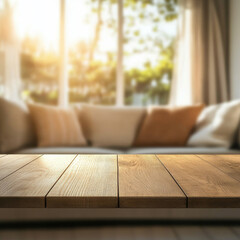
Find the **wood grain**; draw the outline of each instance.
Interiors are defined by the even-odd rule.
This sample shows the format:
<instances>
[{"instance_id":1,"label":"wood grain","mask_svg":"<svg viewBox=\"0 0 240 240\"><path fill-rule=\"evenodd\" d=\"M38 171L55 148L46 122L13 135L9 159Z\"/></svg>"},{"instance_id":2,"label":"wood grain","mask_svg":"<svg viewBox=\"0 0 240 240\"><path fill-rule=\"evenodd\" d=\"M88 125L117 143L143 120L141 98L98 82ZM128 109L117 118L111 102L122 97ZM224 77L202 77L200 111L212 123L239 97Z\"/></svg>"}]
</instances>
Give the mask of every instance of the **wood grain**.
<instances>
[{"instance_id":1,"label":"wood grain","mask_svg":"<svg viewBox=\"0 0 240 240\"><path fill-rule=\"evenodd\" d=\"M74 161L50 192L47 197L47 207L83 207L87 208L89 207L93 208L98 207L106 208L111 207L113 208L118 207L117 180L117 155L79 155Z\"/></svg>"},{"instance_id":2,"label":"wood grain","mask_svg":"<svg viewBox=\"0 0 240 240\"><path fill-rule=\"evenodd\" d=\"M118 159L119 169L119 199L120 207L149 208L157 207L159 208L164 207L175 208L173 207L179 208L186 207L186 197L170 175L164 167L156 157L155 155L119 155Z\"/></svg>"},{"instance_id":3,"label":"wood grain","mask_svg":"<svg viewBox=\"0 0 240 240\"><path fill-rule=\"evenodd\" d=\"M235 178L236 180L240 181L240 155L198 155L200 158L208 162L222 171L231 177Z\"/></svg>"},{"instance_id":4,"label":"wood grain","mask_svg":"<svg viewBox=\"0 0 240 240\"><path fill-rule=\"evenodd\" d=\"M158 157L161 161L166 167L184 191L188 198L188 207L193 208L209 208L207 207L216 208L220 207L223 208L229 208L240 207L240 185L238 181L232 178L207 162L202 160L198 157L193 155L158 155Z\"/></svg>"},{"instance_id":5,"label":"wood grain","mask_svg":"<svg viewBox=\"0 0 240 240\"><path fill-rule=\"evenodd\" d=\"M1 180L15 171L41 156L42 155L32 155L14 154L10 154L12 155L7 155L3 157L0 158L0 180Z\"/></svg>"},{"instance_id":6,"label":"wood grain","mask_svg":"<svg viewBox=\"0 0 240 240\"><path fill-rule=\"evenodd\" d=\"M4 179L0 183L0 207L12 207L10 208L25 207L27 208L32 207L45 207L45 197L48 192L71 162L74 159L75 155L65 155L44 155L20 169L14 173Z\"/></svg>"}]
</instances>

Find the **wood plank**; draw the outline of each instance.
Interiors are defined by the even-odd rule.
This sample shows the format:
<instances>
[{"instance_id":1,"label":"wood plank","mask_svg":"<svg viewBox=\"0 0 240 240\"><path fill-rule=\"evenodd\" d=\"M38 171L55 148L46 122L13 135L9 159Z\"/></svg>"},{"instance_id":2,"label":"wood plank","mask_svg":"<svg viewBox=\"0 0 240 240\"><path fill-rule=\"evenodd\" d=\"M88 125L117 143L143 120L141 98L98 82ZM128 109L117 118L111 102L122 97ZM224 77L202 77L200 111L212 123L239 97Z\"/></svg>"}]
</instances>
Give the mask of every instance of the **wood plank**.
<instances>
[{"instance_id":1,"label":"wood plank","mask_svg":"<svg viewBox=\"0 0 240 240\"><path fill-rule=\"evenodd\" d=\"M106 208L111 207L113 208L118 207L118 200L117 173L117 155L79 155L74 161L50 192L47 197L47 207L65 207L72 208L70 207L95 208L99 207Z\"/></svg>"},{"instance_id":2,"label":"wood plank","mask_svg":"<svg viewBox=\"0 0 240 240\"><path fill-rule=\"evenodd\" d=\"M45 207L45 197L48 192L71 162L74 159L75 155L65 155L44 155L20 169L11 175L0 181L0 207L12 207L10 208L24 207L28 208L29 207Z\"/></svg>"},{"instance_id":3,"label":"wood plank","mask_svg":"<svg viewBox=\"0 0 240 240\"><path fill-rule=\"evenodd\" d=\"M42 155L32 155L14 154L10 154L12 155L7 155L3 157L0 158L0 180L1 180L14 172L25 165L41 156Z\"/></svg>"},{"instance_id":4,"label":"wood plank","mask_svg":"<svg viewBox=\"0 0 240 240\"><path fill-rule=\"evenodd\" d=\"M22 240L20 239L29 240L35 239L38 240L54 240L52 239L60 240L64 240L68 239L75 240L79 240L83 239L88 240L148 240L178 240L173 231L172 227L165 227L139 226L141 227L135 226L90 226L85 227L81 226L57 228L56 227L39 228L41 229L36 228L18 229L20 228L6 229L0 230L0 239L7 240ZM191 240L195 240L194 236Z\"/></svg>"},{"instance_id":5,"label":"wood plank","mask_svg":"<svg viewBox=\"0 0 240 240\"><path fill-rule=\"evenodd\" d=\"M188 198L188 207L193 208L209 208L207 207L216 208L220 207L223 208L231 208L240 207L240 183L210 164L202 160L198 157L193 155L158 155L158 157L165 166L169 171L184 191Z\"/></svg>"},{"instance_id":6,"label":"wood plank","mask_svg":"<svg viewBox=\"0 0 240 240\"><path fill-rule=\"evenodd\" d=\"M239 237L240 240L240 226L239 225L237 226L231 228L231 229L235 234L235 235Z\"/></svg>"},{"instance_id":7,"label":"wood plank","mask_svg":"<svg viewBox=\"0 0 240 240\"><path fill-rule=\"evenodd\" d=\"M121 240L179 240L174 232L172 227L160 226L146 226L142 225L144 226L135 226L117 227L106 228L105 232L103 232L103 236L104 235L102 239Z\"/></svg>"},{"instance_id":8,"label":"wood plank","mask_svg":"<svg viewBox=\"0 0 240 240\"><path fill-rule=\"evenodd\" d=\"M120 207L125 208L133 207L134 208L152 208L156 207L161 208L182 208L186 207L186 197L170 175L164 167L156 157L155 155L119 155L118 159L119 167L119 201Z\"/></svg>"},{"instance_id":9,"label":"wood plank","mask_svg":"<svg viewBox=\"0 0 240 240\"><path fill-rule=\"evenodd\" d=\"M220 226L217 226L213 227L203 227L203 231L209 236L211 240L239 240L239 238L235 232L229 227Z\"/></svg>"},{"instance_id":10,"label":"wood plank","mask_svg":"<svg viewBox=\"0 0 240 240\"><path fill-rule=\"evenodd\" d=\"M174 232L175 232L178 237L178 239L189 240L212 240L212 238L211 238L203 231L202 227L198 226L175 226L177 227L173 227Z\"/></svg>"},{"instance_id":11,"label":"wood plank","mask_svg":"<svg viewBox=\"0 0 240 240\"><path fill-rule=\"evenodd\" d=\"M198 155L200 158L208 162L224 172L225 173L231 177L235 178L236 180L240 181L240 155Z\"/></svg>"}]
</instances>

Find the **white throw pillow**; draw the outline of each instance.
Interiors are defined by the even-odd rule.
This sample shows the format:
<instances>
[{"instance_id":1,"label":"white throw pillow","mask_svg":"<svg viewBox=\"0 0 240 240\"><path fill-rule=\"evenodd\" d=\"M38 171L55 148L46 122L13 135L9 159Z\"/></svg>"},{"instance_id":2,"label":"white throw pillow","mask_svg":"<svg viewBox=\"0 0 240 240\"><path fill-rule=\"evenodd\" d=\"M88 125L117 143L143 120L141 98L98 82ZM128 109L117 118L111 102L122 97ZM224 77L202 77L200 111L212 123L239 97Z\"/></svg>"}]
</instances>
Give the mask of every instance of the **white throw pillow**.
<instances>
[{"instance_id":1,"label":"white throw pillow","mask_svg":"<svg viewBox=\"0 0 240 240\"><path fill-rule=\"evenodd\" d=\"M188 141L188 146L213 146L230 148L233 142L235 133L238 127L240 115L240 103L239 99L234 101L228 102L220 104L207 107L203 110L198 119L196 125L194 133L191 136Z\"/></svg>"},{"instance_id":2,"label":"white throw pillow","mask_svg":"<svg viewBox=\"0 0 240 240\"><path fill-rule=\"evenodd\" d=\"M81 106L76 106L80 119L82 126L83 131L85 136L87 140L91 142L93 146L106 147L129 147L132 145L136 135L136 133L146 113L146 108L121 107L99 106L90 105L86 104L79 105Z\"/></svg>"}]
</instances>

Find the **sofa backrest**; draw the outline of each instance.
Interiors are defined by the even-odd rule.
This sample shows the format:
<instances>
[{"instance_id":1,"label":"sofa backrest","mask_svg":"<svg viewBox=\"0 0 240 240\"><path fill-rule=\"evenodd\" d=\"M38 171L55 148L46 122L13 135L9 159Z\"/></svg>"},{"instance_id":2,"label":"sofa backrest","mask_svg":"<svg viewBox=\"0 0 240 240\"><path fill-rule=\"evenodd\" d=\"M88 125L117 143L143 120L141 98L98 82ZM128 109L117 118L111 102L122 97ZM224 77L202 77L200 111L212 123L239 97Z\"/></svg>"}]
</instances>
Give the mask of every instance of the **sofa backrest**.
<instances>
[{"instance_id":1,"label":"sofa backrest","mask_svg":"<svg viewBox=\"0 0 240 240\"><path fill-rule=\"evenodd\" d=\"M24 103L17 104L7 100L0 98L0 153L8 153L25 147L32 146L36 145L36 137L31 117L29 112L26 106L24 106Z\"/></svg>"}]
</instances>

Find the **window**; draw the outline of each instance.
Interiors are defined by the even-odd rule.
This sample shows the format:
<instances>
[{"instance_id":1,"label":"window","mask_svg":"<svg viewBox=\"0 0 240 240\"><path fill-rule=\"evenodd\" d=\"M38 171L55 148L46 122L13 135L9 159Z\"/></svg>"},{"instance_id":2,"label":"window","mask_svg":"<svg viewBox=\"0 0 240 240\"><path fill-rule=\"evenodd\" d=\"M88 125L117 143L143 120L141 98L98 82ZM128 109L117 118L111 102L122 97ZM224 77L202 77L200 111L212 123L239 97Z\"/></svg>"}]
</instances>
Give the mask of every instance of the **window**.
<instances>
[{"instance_id":1,"label":"window","mask_svg":"<svg viewBox=\"0 0 240 240\"><path fill-rule=\"evenodd\" d=\"M135 105L166 104L168 100L173 68L174 46L177 29L177 0L50 0L0 0L1 3L8 2L14 11L14 20L18 37L21 43L21 62L22 98L49 104L57 104L62 94L66 96L67 101L71 103L82 102L110 105L118 104ZM4 3L0 7L4 13ZM0 82L1 80L1 70L0 68ZM62 80L63 84L59 84Z\"/></svg>"},{"instance_id":2,"label":"window","mask_svg":"<svg viewBox=\"0 0 240 240\"><path fill-rule=\"evenodd\" d=\"M96 1L82 0L68 0L66 9L67 15L67 27L68 49L69 49L68 56L69 95L70 102L88 102L98 104L104 104L111 105L115 104L116 92L116 83L115 79L116 75L117 31L117 2L110 0L100 0Z\"/></svg>"},{"instance_id":3,"label":"window","mask_svg":"<svg viewBox=\"0 0 240 240\"><path fill-rule=\"evenodd\" d=\"M22 90L22 97L25 99L32 99L33 101L52 104L57 104L58 88L58 78L59 40L59 0L41 0L36 1L28 0L19 0L14 2L13 6L15 11L15 16L16 27L21 45L21 68Z\"/></svg>"},{"instance_id":4,"label":"window","mask_svg":"<svg viewBox=\"0 0 240 240\"><path fill-rule=\"evenodd\" d=\"M137 1L125 0L124 11L124 67L125 89L125 104L132 105L165 104L167 104L168 100L172 75L173 67L174 48L173 48L176 37L177 29L177 6L176 1L156 0L149 1L143 0Z\"/></svg>"}]
</instances>

